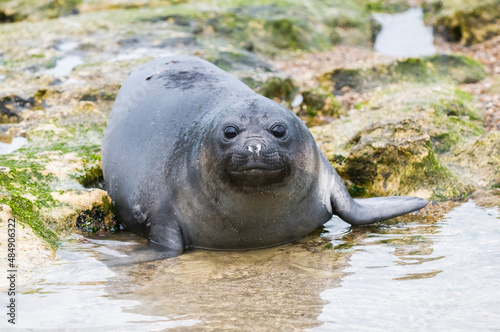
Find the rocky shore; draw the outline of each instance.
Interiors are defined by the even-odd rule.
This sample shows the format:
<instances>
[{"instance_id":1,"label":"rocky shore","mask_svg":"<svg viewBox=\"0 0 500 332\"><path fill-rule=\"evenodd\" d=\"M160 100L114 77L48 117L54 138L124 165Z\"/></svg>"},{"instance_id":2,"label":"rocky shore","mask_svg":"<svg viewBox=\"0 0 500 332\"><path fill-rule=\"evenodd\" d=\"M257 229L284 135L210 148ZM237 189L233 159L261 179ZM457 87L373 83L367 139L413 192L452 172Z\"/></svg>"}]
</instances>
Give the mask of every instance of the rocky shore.
<instances>
[{"instance_id":1,"label":"rocky shore","mask_svg":"<svg viewBox=\"0 0 500 332\"><path fill-rule=\"evenodd\" d=\"M307 123L319 145L346 183L353 196L417 195L438 202L467 199L474 192L486 190L499 200L500 172L500 38L473 29L493 30L492 23L500 17L493 12L491 20L475 27L462 22L461 29L475 38L452 40L442 18L460 10L445 1L433 2L421 1L426 17L438 33L435 44L439 54L422 58L396 59L373 52L372 43L378 28L370 17L374 10L403 10L414 4L403 1L353 1L347 3L312 1L307 5L297 1L259 3L212 1L42 1L38 7L22 0L0 2L0 142L9 143L17 137L26 137L28 144L10 154L0 155L0 234L6 234L7 220L15 217L22 226L18 236L20 269L24 278L46 259L50 259L61 237L70 232L80 231L101 234L120 228L105 190L100 167L101 142L110 110L119 87L130 71L152 58L174 54L198 55L232 73L257 91L287 106ZM0 236L0 244L3 249L7 240Z\"/></svg>"}]
</instances>

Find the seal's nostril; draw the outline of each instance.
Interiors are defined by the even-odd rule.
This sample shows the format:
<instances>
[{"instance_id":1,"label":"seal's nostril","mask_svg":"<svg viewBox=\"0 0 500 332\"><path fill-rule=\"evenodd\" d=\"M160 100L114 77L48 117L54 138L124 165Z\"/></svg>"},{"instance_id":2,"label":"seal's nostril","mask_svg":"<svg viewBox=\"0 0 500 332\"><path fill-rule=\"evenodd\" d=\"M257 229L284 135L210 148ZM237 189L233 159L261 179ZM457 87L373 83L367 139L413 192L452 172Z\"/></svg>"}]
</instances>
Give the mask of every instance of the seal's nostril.
<instances>
[{"instance_id":1,"label":"seal's nostril","mask_svg":"<svg viewBox=\"0 0 500 332\"><path fill-rule=\"evenodd\" d=\"M260 152L262 148L262 145L260 144L251 144L253 145L248 145L247 147L251 154L252 154L252 158L255 159L258 157L259 157Z\"/></svg>"},{"instance_id":2,"label":"seal's nostril","mask_svg":"<svg viewBox=\"0 0 500 332\"><path fill-rule=\"evenodd\" d=\"M259 154L260 153L266 149L266 143L265 139L260 136L255 135L253 136L247 136L243 141L243 145L241 146L244 150L248 150L251 153L255 153Z\"/></svg>"},{"instance_id":3,"label":"seal's nostril","mask_svg":"<svg viewBox=\"0 0 500 332\"><path fill-rule=\"evenodd\" d=\"M262 148L261 144L256 144L254 145L248 145L248 149L250 152L259 154L259 152L260 152Z\"/></svg>"}]
</instances>

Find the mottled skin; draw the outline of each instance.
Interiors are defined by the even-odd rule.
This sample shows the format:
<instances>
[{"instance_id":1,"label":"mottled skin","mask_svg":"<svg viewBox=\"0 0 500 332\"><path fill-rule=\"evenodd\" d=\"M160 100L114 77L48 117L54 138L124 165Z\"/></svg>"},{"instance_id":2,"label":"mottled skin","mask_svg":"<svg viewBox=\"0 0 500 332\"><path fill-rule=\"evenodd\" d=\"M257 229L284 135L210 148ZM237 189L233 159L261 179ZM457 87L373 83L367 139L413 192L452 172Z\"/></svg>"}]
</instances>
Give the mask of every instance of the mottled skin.
<instances>
[{"instance_id":1,"label":"mottled skin","mask_svg":"<svg viewBox=\"0 0 500 332\"><path fill-rule=\"evenodd\" d=\"M107 189L116 206L119 219L129 229L146 235L151 242L178 252L191 248L224 249L244 249L270 246L301 238L329 220L333 214L354 225L369 224L417 210L428 204L426 200L413 197L393 197L353 200L334 169L318 148L309 131L302 121L286 108L254 92L243 83L210 63L195 57L174 56L151 61L133 72L120 89L113 108L103 143L102 166Z\"/></svg>"}]
</instances>

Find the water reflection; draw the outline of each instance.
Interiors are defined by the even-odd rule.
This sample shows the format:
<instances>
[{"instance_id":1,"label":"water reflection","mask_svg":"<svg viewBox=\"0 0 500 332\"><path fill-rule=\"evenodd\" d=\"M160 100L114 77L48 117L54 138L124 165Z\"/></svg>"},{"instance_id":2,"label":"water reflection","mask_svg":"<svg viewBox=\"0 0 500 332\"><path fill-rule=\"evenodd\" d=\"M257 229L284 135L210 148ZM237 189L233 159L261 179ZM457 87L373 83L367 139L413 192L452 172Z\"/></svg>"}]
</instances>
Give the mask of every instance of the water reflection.
<instances>
[{"instance_id":1,"label":"water reflection","mask_svg":"<svg viewBox=\"0 0 500 332\"><path fill-rule=\"evenodd\" d=\"M107 282L116 274L95 258L102 254L106 256L123 256L119 251L124 247L129 246L132 242L88 240L75 236L63 243L57 253L56 259L47 266L38 280L29 287L23 288L21 293L18 297L19 314L15 327L25 330L60 329L73 329L101 331L143 331L147 325L147 331L159 331L170 327L193 326L200 321L154 316L147 316L125 311L142 304L138 301L133 300L127 301L111 299L105 290Z\"/></svg>"},{"instance_id":2,"label":"water reflection","mask_svg":"<svg viewBox=\"0 0 500 332\"><path fill-rule=\"evenodd\" d=\"M193 251L175 258L124 265L112 264L118 259L133 257L146 243L143 238L129 233L121 233L102 240L76 236L64 242L58 251L56 260L48 264L31 286L23 288L19 300L19 327L25 329L53 329L57 328L106 330L163 330L171 327L201 330L300 330L315 329L323 331L340 330L398 331L415 330L486 330L500 326L500 297L498 293L500 286L500 215L497 202L495 208L481 208L471 201L455 208L440 219L423 215L400 218L373 226L354 228L336 218L327 224L321 236L314 234L298 242L267 249L242 252Z\"/></svg>"},{"instance_id":3,"label":"water reflection","mask_svg":"<svg viewBox=\"0 0 500 332\"><path fill-rule=\"evenodd\" d=\"M121 265L114 264L116 260L135 256L147 241L131 233L120 233L107 240L89 239L75 235L64 242L58 251L56 259L45 267L30 287L24 287L18 300L20 313L18 328L27 329L64 329L127 330L143 330L154 331L174 327L194 326L198 329L236 330L305 329L319 325L317 318L326 302L318 295L326 288L337 287L347 255L333 250L329 240L321 239L317 233L297 243L267 249L241 252L225 252L193 251L181 256L165 260Z\"/></svg>"},{"instance_id":4,"label":"water reflection","mask_svg":"<svg viewBox=\"0 0 500 332\"><path fill-rule=\"evenodd\" d=\"M498 208L482 209L473 202L468 202L455 209L438 222L427 224L419 222L361 229L349 235L356 243L352 249L354 253L350 259L350 267L343 271L352 274L342 279L340 287L324 291L321 297L329 302L318 319L326 323L317 330L362 330L368 327L371 331L406 330L458 330L467 331L491 329L500 326L500 299L498 291L500 287L500 215Z\"/></svg>"},{"instance_id":5,"label":"water reflection","mask_svg":"<svg viewBox=\"0 0 500 332\"><path fill-rule=\"evenodd\" d=\"M348 255L333 250L329 241L324 241L316 235L294 244L289 244L273 248L241 252L222 252L196 251L168 260L112 268L116 273L116 277L109 281L107 291L112 297L124 300L140 299L142 306L133 308L135 312L145 315L182 316L188 319L197 319L201 321L195 328L202 330L232 331L237 330L301 330L318 326L317 318L325 303L318 295L326 288L336 287L342 275L340 271L344 267Z\"/></svg>"}]
</instances>

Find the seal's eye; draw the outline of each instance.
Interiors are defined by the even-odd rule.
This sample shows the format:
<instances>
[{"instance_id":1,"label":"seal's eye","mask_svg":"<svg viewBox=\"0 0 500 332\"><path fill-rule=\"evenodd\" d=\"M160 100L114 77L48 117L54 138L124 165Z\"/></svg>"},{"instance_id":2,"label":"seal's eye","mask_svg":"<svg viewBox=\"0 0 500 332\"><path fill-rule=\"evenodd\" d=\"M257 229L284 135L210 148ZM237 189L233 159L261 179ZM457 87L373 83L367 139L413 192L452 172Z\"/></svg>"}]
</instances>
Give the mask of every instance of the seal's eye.
<instances>
[{"instance_id":1,"label":"seal's eye","mask_svg":"<svg viewBox=\"0 0 500 332\"><path fill-rule=\"evenodd\" d=\"M271 132L275 137L280 138L284 136L286 132L286 128L282 125L276 125L271 128Z\"/></svg>"},{"instance_id":2,"label":"seal's eye","mask_svg":"<svg viewBox=\"0 0 500 332\"><path fill-rule=\"evenodd\" d=\"M223 132L224 132L224 136L229 139L235 138L239 133L239 129L233 126L229 126L225 128Z\"/></svg>"}]
</instances>

